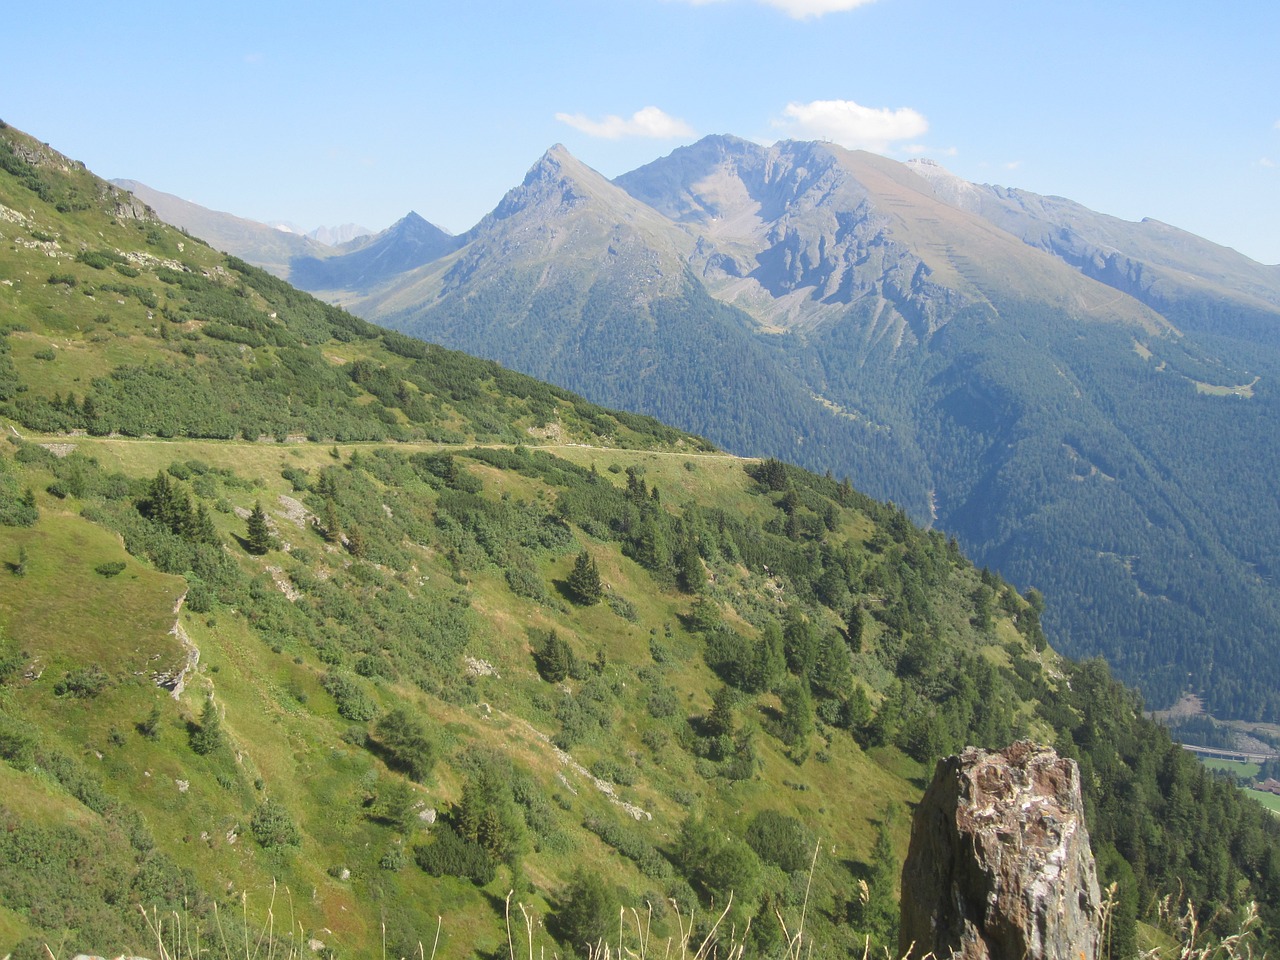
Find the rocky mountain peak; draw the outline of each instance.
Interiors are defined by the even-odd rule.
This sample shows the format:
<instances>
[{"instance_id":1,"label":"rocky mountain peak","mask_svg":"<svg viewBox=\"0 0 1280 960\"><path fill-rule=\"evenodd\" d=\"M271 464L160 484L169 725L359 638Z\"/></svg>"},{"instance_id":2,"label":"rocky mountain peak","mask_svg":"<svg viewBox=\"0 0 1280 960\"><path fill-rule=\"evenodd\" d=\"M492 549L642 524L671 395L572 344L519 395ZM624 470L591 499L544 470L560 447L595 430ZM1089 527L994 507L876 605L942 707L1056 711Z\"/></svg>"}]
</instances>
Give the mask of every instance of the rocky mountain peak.
<instances>
[{"instance_id":1,"label":"rocky mountain peak","mask_svg":"<svg viewBox=\"0 0 1280 960\"><path fill-rule=\"evenodd\" d=\"M1095 960L1101 947L1101 898L1085 822L1078 767L1073 760L1059 757L1053 749L1022 740L997 753L970 747L960 755L942 759L914 817L909 851L903 870L899 954L917 958L929 955L977 960Z\"/></svg>"},{"instance_id":2,"label":"rocky mountain peak","mask_svg":"<svg viewBox=\"0 0 1280 960\"><path fill-rule=\"evenodd\" d=\"M500 221L522 211L541 206L552 208L572 208L582 205L603 186L610 186L605 178L577 159L561 144L555 144L531 167L520 185L507 193L492 213L473 229L473 233L482 232L486 221Z\"/></svg>"}]
</instances>

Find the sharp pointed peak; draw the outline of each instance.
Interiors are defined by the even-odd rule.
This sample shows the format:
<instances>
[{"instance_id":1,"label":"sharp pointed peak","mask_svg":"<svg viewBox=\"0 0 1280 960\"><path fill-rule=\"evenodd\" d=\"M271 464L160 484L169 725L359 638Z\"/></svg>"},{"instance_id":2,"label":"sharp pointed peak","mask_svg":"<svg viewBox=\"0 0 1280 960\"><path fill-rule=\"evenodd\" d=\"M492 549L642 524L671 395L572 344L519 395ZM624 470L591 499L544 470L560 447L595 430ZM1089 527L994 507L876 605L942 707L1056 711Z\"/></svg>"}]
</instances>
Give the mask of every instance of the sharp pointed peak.
<instances>
[{"instance_id":1,"label":"sharp pointed peak","mask_svg":"<svg viewBox=\"0 0 1280 960\"><path fill-rule=\"evenodd\" d=\"M529 169L522 184L522 188L527 188L574 181L584 183L607 182L607 178L577 158L561 144L557 143L548 149Z\"/></svg>"},{"instance_id":2,"label":"sharp pointed peak","mask_svg":"<svg viewBox=\"0 0 1280 960\"><path fill-rule=\"evenodd\" d=\"M415 211L411 210L385 230L383 234L425 233L449 235L449 233L420 215Z\"/></svg>"},{"instance_id":3,"label":"sharp pointed peak","mask_svg":"<svg viewBox=\"0 0 1280 960\"><path fill-rule=\"evenodd\" d=\"M562 143L555 143L545 151L529 170L531 175L538 171L553 170L594 171L570 152Z\"/></svg>"}]
</instances>

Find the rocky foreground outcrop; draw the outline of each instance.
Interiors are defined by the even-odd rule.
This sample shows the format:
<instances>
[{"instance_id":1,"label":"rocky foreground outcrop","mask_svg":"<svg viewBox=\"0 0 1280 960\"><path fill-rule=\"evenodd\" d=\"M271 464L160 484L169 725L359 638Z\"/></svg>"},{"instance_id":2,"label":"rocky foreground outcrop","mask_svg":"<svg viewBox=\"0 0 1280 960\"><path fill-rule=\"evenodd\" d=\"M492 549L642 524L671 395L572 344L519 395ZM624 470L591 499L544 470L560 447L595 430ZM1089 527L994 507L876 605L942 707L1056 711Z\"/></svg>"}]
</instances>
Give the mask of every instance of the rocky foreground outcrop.
<instances>
[{"instance_id":1,"label":"rocky foreground outcrop","mask_svg":"<svg viewBox=\"0 0 1280 960\"><path fill-rule=\"evenodd\" d=\"M975 748L939 761L934 778L914 816L909 852L903 870L899 955L920 958L932 953L937 958L959 957L986 960L1097 960L1101 941L1101 899L1084 816L1078 768L1073 760L1060 758L1055 751L1023 740L998 753Z\"/></svg>"}]
</instances>

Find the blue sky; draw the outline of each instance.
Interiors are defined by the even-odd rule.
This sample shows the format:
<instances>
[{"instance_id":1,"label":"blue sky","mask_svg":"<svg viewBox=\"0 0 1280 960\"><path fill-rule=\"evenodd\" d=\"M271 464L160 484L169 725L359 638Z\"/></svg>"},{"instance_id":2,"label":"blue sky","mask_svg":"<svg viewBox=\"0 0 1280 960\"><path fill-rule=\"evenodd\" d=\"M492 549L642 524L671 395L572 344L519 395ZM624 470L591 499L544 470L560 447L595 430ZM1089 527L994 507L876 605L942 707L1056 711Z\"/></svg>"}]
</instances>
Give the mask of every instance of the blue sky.
<instances>
[{"instance_id":1,"label":"blue sky","mask_svg":"<svg viewBox=\"0 0 1280 960\"><path fill-rule=\"evenodd\" d=\"M829 139L904 159L928 155L967 179L1062 195L1118 217L1162 219L1269 263L1280 263L1280 5L1269 2L974 0L499 0L342 3L221 0L213 3L69 4L54 18L37 3L6 11L0 116L108 177L130 177L204 205L264 221L291 220L307 228L353 221L380 229L411 209L456 233L473 225L557 141L604 175L615 176L709 133L731 133L756 140Z\"/></svg>"}]
</instances>

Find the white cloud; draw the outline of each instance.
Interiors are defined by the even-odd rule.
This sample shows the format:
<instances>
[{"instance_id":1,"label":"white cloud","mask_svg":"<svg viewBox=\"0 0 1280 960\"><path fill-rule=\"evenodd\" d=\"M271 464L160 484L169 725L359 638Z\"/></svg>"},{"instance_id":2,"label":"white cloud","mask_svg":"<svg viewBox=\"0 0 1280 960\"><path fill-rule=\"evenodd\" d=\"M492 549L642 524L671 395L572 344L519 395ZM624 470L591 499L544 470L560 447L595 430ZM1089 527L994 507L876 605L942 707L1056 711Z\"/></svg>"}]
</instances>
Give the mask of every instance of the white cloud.
<instances>
[{"instance_id":1,"label":"white cloud","mask_svg":"<svg viewBox=\"0 0 1280 960\"><path fill-rule=\"evenodd\" d=\"M1262 157L1257 162L1258 165L1264 168L1277 168L1277 163L1269 157Z\"/></svg>"},{"instance_id":2,"label":"white cloud","mask_svg":"<svg viewBox=\"0 0 1280 960\"><path fill-rule=\"evenodd\" d=\"M668 139L691 136L695 131L682 120L672 117L657 107L647 105L627 119L614 115L608 115L600 120L593 120L582 114L555 113L555 119L593 137L616 140L626 137L638 137L660 139Z\"/></svg>"},{"instance_id":3,"label":"white cloud","mask_svg":"<svg viewBox=\"0 0 1280 960\"><path fill-rule=\"evenodd\" d=\"M806 19L820 17L828 13L847 11L874 2L874 0L759 0L764 4L782 10L795 19Z\"/></svg>"},{"instance_id":4,"label":"white cloud","mask_svg":"<svg viewBox=\"0 0 1280 960\"><path fill-rule=\"evenodd\" d=\"M794 138L829 140L848 148L887 152L892 142L920 137L928 131L928 123L923 115L911 108L869 108L850 100L819 100L806 103L788 103L782 118L773 124Z\"/></svg>"},{"instance_id":5,"label":"white cloud","mask_svg":"<svg viewBox=\"0 0 1280 960\"><path fill-rule=\"evenodd\" d=\"M1021 160L1012 161L1006 162L1002 165L1004 169L1012 171L1018 169L1022 164Z\"/></svg>"},{"instance_id":6,"label":"white cloud","mask_svg":"<svg viewBox=\"0 0 1280 960\"><path fill-rule=\"evenodd\" d=\"M875 0L756 0L758 3L781 10L793 18L798 19L818 18L828 13L848 11L875 2ZM699 6L722 1L723 0L684 0L692 5Z\"/></svg>"}]
</instances>

